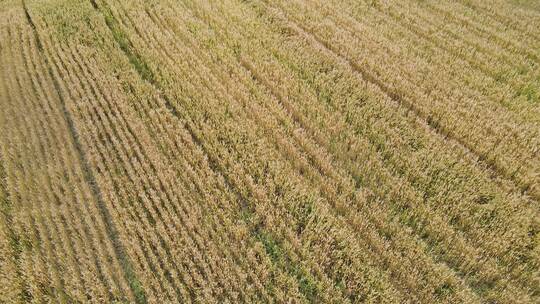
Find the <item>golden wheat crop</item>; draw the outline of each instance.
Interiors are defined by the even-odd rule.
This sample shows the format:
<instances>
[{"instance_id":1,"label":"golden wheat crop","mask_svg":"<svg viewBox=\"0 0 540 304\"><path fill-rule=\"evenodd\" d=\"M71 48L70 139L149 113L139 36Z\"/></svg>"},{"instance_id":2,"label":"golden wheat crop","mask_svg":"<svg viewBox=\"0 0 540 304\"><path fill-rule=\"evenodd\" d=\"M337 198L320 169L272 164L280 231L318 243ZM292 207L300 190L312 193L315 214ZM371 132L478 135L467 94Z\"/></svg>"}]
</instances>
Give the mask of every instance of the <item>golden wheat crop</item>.
<instances>
[{"instance_id":1,"label":"golden wheat crop","mask_svg":"<svg viewBox=\"0 0 540 304\"><path fill-rule=\"evenodd\" d=\"M112 0L4 0L0 2L0 303L449 303L539 303L540 294L540 7L533 1L501 0L488 1L306 0Z\"/></svg>"}]
</instances>

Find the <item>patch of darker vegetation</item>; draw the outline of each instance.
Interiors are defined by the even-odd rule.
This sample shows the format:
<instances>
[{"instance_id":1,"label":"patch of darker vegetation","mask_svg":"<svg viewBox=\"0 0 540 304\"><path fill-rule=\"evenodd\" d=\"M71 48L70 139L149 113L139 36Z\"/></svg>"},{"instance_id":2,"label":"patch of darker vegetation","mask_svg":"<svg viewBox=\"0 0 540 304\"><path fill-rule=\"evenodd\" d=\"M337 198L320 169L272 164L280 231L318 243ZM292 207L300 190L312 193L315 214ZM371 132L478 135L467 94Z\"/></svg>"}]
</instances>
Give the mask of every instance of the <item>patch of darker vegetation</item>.
<instances>
[{"instance_id":1,"label":"patch of darker vegetation","mask_svg":"<svg viewBox=\"0 0 540 304\"><path fill-rule=\"evenodd\" d=\"M36 26L30 14L26 4L26 1L22 1L22 2L24 13L29 25L30 25L33 31L33 32L37 47L40 52L43 51L43 46L39 37L37 33Z\"/></svg>"},{"instance_id":2,"label":"patch of darker vegetation","mask_svg":"<svg viewBox=\"0 0 540 304\"><path fill-rule=\"evenodd\" d=\"M524 96L527 100L528 101L532 103L537 103L540 99L539 95L536 89L532 83L529 83L518 90L517 95Z\"/></svg>"},{"instance_id":3,"label":"patch of darker vegetation","mask_svg":"<svg viewBox=\"0 0 540 304\"><path fill-rule=\"evenodd\" d=\"M434 293L440 298L444 298L448 296L453 293L453 289L451 284L447 283L444 283L435 289Z\"/></svg>"},{"instance_id":4,"label":"patch of darker vegetation","mask_svg":"<svg viewBox=\"0 0 540 304\"><path fill-rule=\"evenodd\" d=\"M146 62L136 53L132 44L125 32L121 29L120 25L113 15L111 11L107 7L103 6L100 8L94 0L91 0L92 6L102 14L105 20L107 26L110 30L116 43L126 56L133 67L141 77L142 79L151 83L155 85L155 78L151 70Z\"/></svg>"},{"instance_id":5,"label":"patch of darker vegetation","mask_svg":"<svg viewBox=\"0 0 540 304\"><path fill-rule=\"evenodd\" d=\"M294 207L291 211L294 217L298 220L297 229L296 229L298 234L300 234L304 231L310 220L314 211L314 203L312 200L306 199L306 200L301 203L300 203Z\"/></svg>"},{"instance_id":6,"label":"patch of darker vegetation","mask_svg":"<svg viewBox=\"0 0 540 304\"><path fill-rule=\"evenodd\" d=\"M315 282L314 278L297 264L290 260L288 256L285 253L279 242L273 238L271 234L260 231L257 231L256 237L263 245L267 254L270 258L273 264L282 269L297 280L298 284L299 290L309 301L317 303L319 291L318 287Z\"/></svg>"}]
</instances>

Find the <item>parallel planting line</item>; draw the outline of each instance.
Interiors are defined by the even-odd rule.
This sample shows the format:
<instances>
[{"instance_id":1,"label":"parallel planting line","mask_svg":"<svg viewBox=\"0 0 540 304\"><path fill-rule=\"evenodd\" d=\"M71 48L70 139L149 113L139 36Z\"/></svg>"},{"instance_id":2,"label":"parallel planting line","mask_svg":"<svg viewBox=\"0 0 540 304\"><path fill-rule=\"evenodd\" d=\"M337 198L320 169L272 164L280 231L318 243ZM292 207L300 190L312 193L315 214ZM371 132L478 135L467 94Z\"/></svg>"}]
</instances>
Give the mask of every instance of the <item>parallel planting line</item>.
<instances>
[{"instance_id":1,"label":"parallel planting line","mask_svg":"<svg viewBox=\"0 0 540 304\"><path fill-rule=\"evenodd\" d=\"M130 158L131 155L124 145L119 144L125 142L131 144L136 141L131 137L128 138L126 132L132 134L128 125L126 130L124 124L120 123L121 128L117 128L118 124L114 123L115 118L110 116L110 113L117 114L113 111L105 111L102 109L110 109L110 98L105 96L101 89L92 81L92 75L89 74L84 65L80 63L85 61L74 50L70 49L69 51L62 50L62 53L69 54L68 58L73 58L72 66L78 67L79 71L75 73L77 75L82 74L90 81L87 89L99 102L100 107L94 109L93 113L90 114L95 125L105 134L107 146L111 148L103 151L113 150L115 156L120 156L116 163L125 163L124 169L128 170L128 181L125 182L129 185L137 185L142 187L144 191L145 197L152 197L146 184L141 186L140 182L134 172L144 171L140 167L142 163L140 159L139 150L135 148L134 158ZM145 208L142 213L146 215L146 220L153 224L156 222L154 215ZM165 273L162 261L158 258L158 263L162 272ZM164 279L173 285L171 276L165 275ZM82 83L86 83L79 77L75 82ZM165 247L169 259L171 258L170 253ZM156 248L161 248L162 246L149 247L154 250ZM145 222L144 217L142 221L139 216L138 221ZM160 238L159 244L163 243L163 239ZM103 104L104 99L107 104ZM137 197L141 200L141 195ZM142 238L140 242L145 242ZM123 118L120 122L124 122ZM98 140L105 140L101 138ZM133 167L140 166L137 168Z\"/></svg>"},{"instance_id":2,"label":"parallel planting line","mask_svg":"<svg viewBox=\"0 0 540 304\"><path fill-rule=\"evenodd\" d=\"M6 238L0 242L6 242L6 251L0 252L6 255L0 258L6 263L2 265L6 268L0 270L5 275L7 280L9 275L10 284L4 287L10 289L8 294L0 296L0 300L8 302L8 300L22 301L23 302L31 300L31 295L28 291L27 282L23 279L22 274L24 270L20 265L21 249L21 239L13 225L13 203L11 202L10 195L7 185L7 173L4 164L5 160L3 156L4 151L0 150L0 227L2 237ZM0 98L4 98L3 89L4 88L0 88ZM8 272L11 270L6 264L8 264L13 268L14 273Z\"/></svg>"},{"instance_id":3,"label":"parallel planting line","mask_svg":"<svg viewBox=\"0 0 540 304\"><path fill-rule=\"evenodd\" d=\"M30 81L27 72L21 69L24 61L22 51L19 49L22 45L24 29L18 28L18 36L13 32L10 40L20 42L12 45L10 58L14 61L13 72L14 77L11 78L11 89L17 92L15 99L16 105L12 105L12 111L18 108L27 109L31 113L26 117L19 117L21 114L14 114L13 118L17 117L13 128L15 135L14 149L24 164L18 168L19 180L14 185L18 198L26 205L27 219L35 229L32 241L39 250L44 263L39 271L44 271L44 278L40 283L44 285L42 290L38 292L32 292L36 298L40 296L55 300L65 299L63 294L63 279L60 275L58 255L55 250L58 245L52 242L52 236L60 232L57 222L49 223L50 217L47 216L50 202L36 197L36 189L43 190L36 176L39 172L40 157L44 157L45 146L41 139L38 131L32 121L36 117L32 117L32 107L27 105L33 96L31 90L26 90ZM31 274L32 279L38 279L39 275ZM32 214L32 210L37 210L38 214Z\"/></svg>"},{"instance_id":4,"label":"parallel planting line","mask_svg":"<svg viewBox=\"0 0 540 304\"><path fill-rule=\"evenodd\" d=\"M81 193L75 193L72 188L67 192L71 193L71 197L66 197L64 191L60 191L59 195L62 201L69 201L74 200L82 203L74 204L76 216L71 212L72 219L84 233L85 240L84 246L76 246L84 249L88 252L88 246L90 253L95 262L93 266L98 270L98 274L105 273L108 280L100 279L105 284L110 281L115 295L130 289L116 274L122 273L118 260L114 259L114 245L105 240L108 240L107 233L103 227L106 226L100 220L100 213L94 204L85 202L91 199L92 195L88 185L85 181L84 173L79 170L74 172L74 167L68 165L64 172L69 172L69 177L65 176L64 182L74 181L78 184L77 189L82 186ZM64 124L56 122L52 127L56 131L52 134L52 138L56 138L55 134L61 136L61 139L56 139L56 142L69 142L69 132L64 132L68 129L63 118L62 120ZM66 150L57 144L58 149L62 152L66 164L76 164L78 159L77 152L72 149ZM50 93L56 91L53 87L52 82L46 74L41 76L47 78L43 80L46 90L41 89L47 96L47 100L55 97ZM48 103L48 109L54 113L50 117L63 117L62 110L55 106L58 101ZM40 70L47 70L42 60L36 59L40 64ZM112 265L107 264L101 265L100 261L110 261ZM85 273L89 271L85 266L84 269ZM98 244L91 242L94 238ZM38 54L34 54L36 58L41 56ZM118 291L118 286L121 287L122 291ZM84 206L84 209L79 208L80 205ZM75 168L80 168L80 165L76 165ZM57 73L56 77L60 78ZM59 88L64 90L65 93L65 88Z\"/></svg>"},{"instance_id":5,"label":"parallel planting line","mask_svg":"<svg viewBox=\"0 0 540 304\"><path fill-rule=\"evenodd\" d=\"M102 199L102 195L98 187L87 157L79 140L77 130L67 106L58 81L54 75L48 57L43 54L43 46L37 29L28 10L25 0L22 3L26 18L33 31L38 48L42 54L45 61L48 66L48 72L58 95L64 118L67 124L73 146L78 153L79 161L82 167L82 171L92 193L93 197L97 204L98 208L105 223L105 227L108 235L112 242L115 251L116 257L120 262L124 273L125 279L127 280L134 295L137 303L146 303L146 298L143 290L138 282L132 267L131 262L125 252L123 245L118 237L118 233L110 213Z\"/></svg>"},{"instance_id":6,"label":"parallel planting line","mask_svg":"<svg viewBox=\"0 0 540 304\"><path fill-rule=\"evenodd\" d=\"M72 74L69 70L67 66L65 65L64 61L69 61L70 66L77 66L77 63L73 62L70 56L64 54L63 50L55 49L53 48L59 44L54 45L47 45L47 49L52 57L50 60L50 62L54 63L56 67L55 75L56 77L66 79L66 77L73 79ZM66 93L69 97L71 99L77 100L78 98L83 99L88 92L81 88L80 87L81 83L85 83L79 78L72 83L75 90L67 90L63 88ZM107 234L102 229L106 224L99 224L97 228L98 228L101 234ZM86 183L82 184L85 185L89 195L91 196L91 191ZM59 57L63 59L57 61L54 57ZM73 95L79 92L79 98ZM91 208L97 209L95 205L91 205ZM97 210L95 211L98 215L101 213ZM115 266L118 261L114 259ZM126 286L125 290L129 290L127 289L131 288ZM118 269L118 272L122 272L122 270ZM114 251L114 247L110 250ZM100 240L103 241L101 237L100 235ZM63 85L62 82L58 84ZM122 267L119 264L118 267ZM85 131L81 133L86 133ZM81 92L83 92L81 96ZM114 255L113 251L112 255ZM83 177L80 178L84 179ZM106 200L106 198L103 199Z\"/></svg>"},{"instance_id":7,"label":"parallel planting line","mask_svg":"<svg viewBox=\"0 0 540 304\"><path fill-rule=\"evenodd\" d=\"M21 266L20 262L22 247L21 240L24 236L19 235L18 229L15 226L13 214L15 207L12 201L10 192L8 188L8 174L6 165L8 161L5 148L6 144L3 137L9 135L2 133L0 140L1 145L0 150L0 228L2 236L6 239L0 241L5 243L6 247L2 258L5 262L4 267L0 272L10 281L5 287L10 292L0 296L0 301L8 302L10 300L21 301L23 302L32 300L29 291L28 283L23 277L24 270ZM7 120L8 115L5 111L6 105L11 103L10 89L7 86L8 81L7 68L0 70L0 100L5 102L0 111L0 129L7 128L9 123ZM7 63L2 61L8 57L8 49L0 45L0 63L3 67L7 67ZM10 41L9 37L4 37L4 30L0 30L0 40L5 41ZM11 269L14 273L9 273Z\"/></svg>"},{"instance_id":8,"label":"parallel planting line","mask_svg":"<svg viewBox=\"0 0 540 304\"><path fill-rule=\"evenodd\" d=\"M41 137L46 141L42 149L48 149L41 152L46 162L53 162L57 161L56 153L48 152L51 148L62 152L62 166L66 172L72 173L70 165L73 161L65 154L67 150L63 150L57 143L64 142L69 139L63 138L65 133L58 129L58 122L53 118L58 117L64 118L55 107L54 97L51 96L50 79L46 79L48 75L40 72L46 70L43 66L43 62L38 50L30 40L34 40L29 38L28 47L24 48L25 69L32 78L32 87L35 98L32 98L32 104L28 107L31 109L40 109L36 114L39 118L35 119L39 125L49 127L40 129L46 133ZM80 262L72 255L82 256L80 250L84 250L88 255L88 245L80 243L80 238L72 236L72 231L69 227L73 225L74 220L77 224L78 231L84 231L84 235L87 240L89 233L87 226L81 228L81 223L79 218L87 214L79 208L79 204L74 204L76 211L74 216L72 208L66 208L69 212L68 219L65 218L65 214L62 213L62 219L60 224L63 228L58 235L61 237L62 242L66 243L68 247L67 252L61 245L60 247L62 256L69 256L73 262L69 265L75 267L78 277L74 279L77 280L78 287L85 286L81 279ZM53 193L56 187L56 179L52 180L55 175L43 176L43 181L47 188L46 192L50 201L54 201L58 203L61 201L73 201L74 192L71 185L69 191L59 191L59 193ZM96 268L92 270L96 272L98 277L101 282L107 282L104 277L99 263L99 259L96 257L97 251L90 249L92 255L94 259L94 264ZM54 207L47 209L50 218L54 218L50 212L54 210ZM69 197L66 192L70 192L73 196ZM74 245L72 240L75 240L78 244ZM88 282L85 284L92 284L96 282ZM43 117L42 112L48 114ZM74 177L70 173L70 179ZM49 129L53 130L51 133Z\"/></svg>"},{"instance_id":9,"label":"parallel planting line","mask_svg":"<svg viewBox=\"0 0 540 304\"><path fill-rule=\"evenodd\" d=\"M4 197L9 200L9 204L13 211L19 211L17 215L19 219L31 218L27 211L21 203L21 195L17 192L23 189L17 187L18 180L12 160L17 158L17 154L14 150L14 142L17 135L13 134L18 128L7 128L9 123L18 122L11 113L8 106L2 106L0 114L7 131L1 133L2 149L1 153L6 165L2 185L9 196ZM40 296L33 293L33 287L29 277L33 274L28 272L29 269L25 268L24 259L29 257L28 246L35 238L37 231L33 225L27 221L13 221L9 227L17 233L11 244L16 265L16 274L21 283L19 294L10 299L18 298L23 301L32 301ZM0 61L5 68L1 71L2 79L1 80L2 92L6 94L1 95L4 101L8 104L12 104L16 101L17 95L13 95L10 83L13 78L12 69L14 63L11 53L11 48L4 48L0 57ZM2 32L1 37L6 41L11 41L11 27L1 28ZM40 267L37 263L33 266ZM41 250L39 247L35 250Z\"/></svg>"}]
</instances>

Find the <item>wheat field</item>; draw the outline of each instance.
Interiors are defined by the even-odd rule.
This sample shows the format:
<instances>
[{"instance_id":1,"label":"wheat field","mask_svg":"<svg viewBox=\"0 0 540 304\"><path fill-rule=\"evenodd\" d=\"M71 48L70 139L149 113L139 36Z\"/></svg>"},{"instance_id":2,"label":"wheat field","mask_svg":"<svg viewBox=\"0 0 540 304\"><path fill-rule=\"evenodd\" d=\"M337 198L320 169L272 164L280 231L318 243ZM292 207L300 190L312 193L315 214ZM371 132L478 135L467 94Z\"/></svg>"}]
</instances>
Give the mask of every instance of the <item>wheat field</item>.
<instances>
[{"instance_id":1,"label":"wheat field","mask_svg":"<svg viewBox=\"0 0 540 304\"><path fill-rule=\"evenodd\" d=\"M385 0L0 0L0 303L540 303L540 5L534 1L512 0L407 1Z\"/></svg>"}]
</instances>

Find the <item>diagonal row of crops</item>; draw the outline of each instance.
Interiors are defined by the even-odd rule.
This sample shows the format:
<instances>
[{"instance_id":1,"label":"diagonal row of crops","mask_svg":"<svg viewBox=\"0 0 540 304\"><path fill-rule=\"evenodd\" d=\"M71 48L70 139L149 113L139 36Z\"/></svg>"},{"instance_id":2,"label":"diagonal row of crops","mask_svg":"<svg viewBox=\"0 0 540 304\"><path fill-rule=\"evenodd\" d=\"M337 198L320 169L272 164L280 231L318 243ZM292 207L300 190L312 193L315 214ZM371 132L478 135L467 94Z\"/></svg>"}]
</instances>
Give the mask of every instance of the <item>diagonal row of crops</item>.
<instances>
[{"instance_id":1,"label":"diagonal row of crops","mask_svg":"<svg viewBox=\"0 0 540 304\"><path fill-rule=\"evenodd\" d=\"M534 303L540 300L540 14L531 6L510 1L400 1L136 0L14 1L0 1L0 302L89 302L308 303Z\"/></svg>"}]
</instances>

